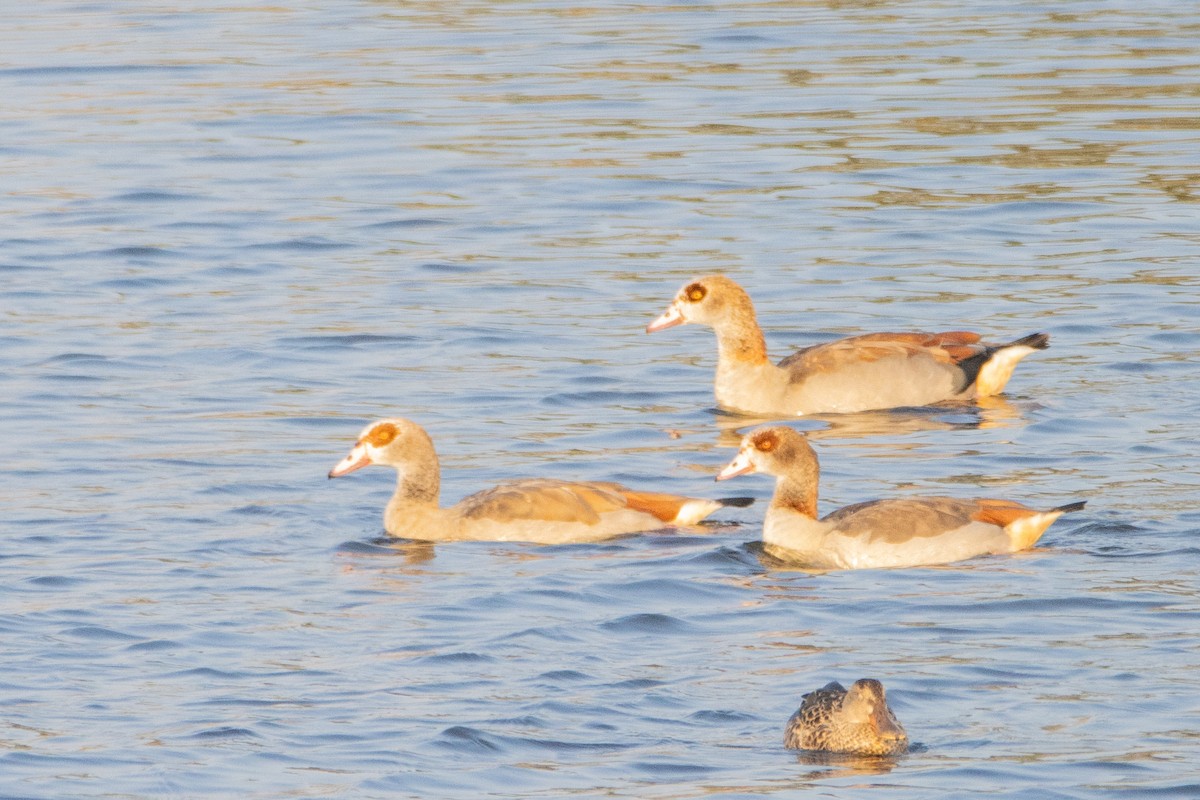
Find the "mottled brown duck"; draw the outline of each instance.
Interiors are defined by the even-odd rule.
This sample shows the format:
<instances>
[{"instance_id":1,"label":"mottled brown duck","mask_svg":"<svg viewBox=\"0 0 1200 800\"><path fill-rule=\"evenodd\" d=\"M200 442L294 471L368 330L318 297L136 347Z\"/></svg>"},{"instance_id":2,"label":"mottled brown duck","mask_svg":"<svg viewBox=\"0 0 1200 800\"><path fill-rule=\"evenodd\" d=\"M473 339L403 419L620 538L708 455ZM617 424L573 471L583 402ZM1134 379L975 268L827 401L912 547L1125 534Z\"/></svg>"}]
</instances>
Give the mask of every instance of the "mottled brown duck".
<instances>
[{"instance_id":1,"label":"mottled brown duck","mask_svg":"<svg viewBox=\"0 0 1200 800\"><path fill-rule=\"evenodd\" d=\"M789 720L785 729L784 744L789 748L866 756L889 756L906 752L909 738L887 703L883 685L875 679L859 679L848 690L835 681L815 691L803 695L802 704Z\"/></svg>"}]
</instances>

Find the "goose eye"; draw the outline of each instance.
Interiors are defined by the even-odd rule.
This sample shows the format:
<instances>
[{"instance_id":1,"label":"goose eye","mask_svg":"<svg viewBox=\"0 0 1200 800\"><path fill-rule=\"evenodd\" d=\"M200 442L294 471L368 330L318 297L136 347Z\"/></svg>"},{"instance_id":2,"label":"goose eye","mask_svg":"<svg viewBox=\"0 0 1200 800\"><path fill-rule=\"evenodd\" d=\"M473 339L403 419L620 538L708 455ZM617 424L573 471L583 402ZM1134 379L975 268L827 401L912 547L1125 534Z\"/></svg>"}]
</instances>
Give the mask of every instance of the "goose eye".
<instances>
[{"instance_id":1,"label":"goose eye","mask_svg":"<svg viewBox=\"0 0 1200 800\"><path fill-rule=\"evenodd\" d=\"M702 300L706 295L707 291L704 286L698 283L694 283L685 288L685 295L689 301L698 302Z\"/></svg>"},{"instance_id":2,"label":"goose eye","mask_svg":"<svg viewBox=\"0 0 1200 800\"><path fill-rule=\"evenodd\" d=\"M762 452L770 452L776 448L778 444L778 438L772 434L767 434L755 440L755 445L756 449Z\"/></svg>"},{"instance_id":3,"label":"goose eye","mask_svg":"<svg viewBox=\"0 0 1200 800\"><path fill-rule=\"evenodd\" d=\"M398 433L396 426L390 423L386 423L375 426L364 438L369 444L375 447L383 447L391 443L397 437Z\"/></svg>"}]
</instances>

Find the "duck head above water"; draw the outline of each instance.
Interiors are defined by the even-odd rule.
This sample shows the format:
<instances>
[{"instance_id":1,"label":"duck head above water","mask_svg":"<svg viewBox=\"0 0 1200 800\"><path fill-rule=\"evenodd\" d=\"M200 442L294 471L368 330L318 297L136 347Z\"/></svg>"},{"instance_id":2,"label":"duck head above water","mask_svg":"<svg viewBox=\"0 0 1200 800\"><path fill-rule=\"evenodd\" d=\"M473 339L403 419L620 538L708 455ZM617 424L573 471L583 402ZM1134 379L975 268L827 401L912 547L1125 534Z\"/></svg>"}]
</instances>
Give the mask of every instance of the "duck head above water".
<instances>
[{"instance_id":1,"label":"duck head above water","mask_svg":"<svg viewBox=\"0 0 1200 800\"><path fill-rule=\"evenodd\" d=\"M847 724L866 726L883 741L900 741L908 739L906 733L892 714L886 702L886 692L881 682L875 679L861 679L854 682L842 700L840 711L844 716Z\"/></svg>"},{"instance_id":2,"label":"duck head above water","mask_svg":"<svg viewBox=\"0 0 1200 800\"><path fill-rule=\"evenodd\" d=\"M815 519L817 515L819 464L817 456L804 435L787 426L771 426L754 430L743 437L738 453L733 460L718 473L715 479L719 481L746 474L761 473L776 477L776 491L772 501L773 506L791 509Z\"/></svg>"},{"instance_id":3,"label":"duck head above water","mask_svg":"<svg viewBox=\"0 0 1200 800\"><path fill-rule=\"evenodd\" d=\"M779 476L795 470L811 471L813 482L817 480L818 463L816 454L804 435L789 427L781 425L759 428L744 436L734 459L716 476L716 480L724 480L742 475L757 473Z\"/></svg>"},{"instance_id":4,"label":"duck head above water","mask_svg":"<svg viewBox=\"0 0 1200 800\"><path fill-rule=\"evenodd\" d=\"M432 440L421 426L403 418L389 418L372 423L363 430L352 449L328 474L328 478L337 478L371 465L391 466L398 471L409 494L415 493L436 501L440 482L439 464Z\"/></svg>"},{"instance_id":5,"label":"duck head above water","mask_svg":"<svg viewBox=\"0 0 1200 800\"><path fill-rule=\"evenodd\" d=\"M696 323L716 326L733 322L756 325L752 301L746 291L734 281L722 275L711 275L697 278L683 286L663 314L648 325L646 330L651 333L688 323Z\"/></svg>"}]
</instances>

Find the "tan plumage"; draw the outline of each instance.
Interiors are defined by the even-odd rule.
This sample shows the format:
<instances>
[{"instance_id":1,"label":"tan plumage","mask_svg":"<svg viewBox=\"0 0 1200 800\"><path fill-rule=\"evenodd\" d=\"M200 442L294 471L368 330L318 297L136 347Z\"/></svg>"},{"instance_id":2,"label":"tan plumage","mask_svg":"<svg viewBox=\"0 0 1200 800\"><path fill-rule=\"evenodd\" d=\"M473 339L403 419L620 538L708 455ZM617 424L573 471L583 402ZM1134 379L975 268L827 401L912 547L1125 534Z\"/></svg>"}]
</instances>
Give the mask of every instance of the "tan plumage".
<instances>
[{"instance_id":1,"label":"tan plumage","mask_svg":"<svg viewBox=\"0 0 1200 800\"><path fill-rule=\"evenodd\" d=\"M784 745L789 748L868 756L888 756L906 752L909 738L887 703L884 687L875 679L859 679L848 691L836 681L803 696L802 704L789 720L785 728Z\"/></svg>"},{"instance_id":2,"label":"tan plumage","mask_svg":"<svg viewBox=\"0 0 1200 800\"><path fill-rule=\"evenodd\" d=\"M426 432L413 421L397 418L375 421L363 431L350 453L328 475L336 478L372 464L391 466L398 471L398 486L384 513L386 531L405 538L440 541L463 540L521 541L549 544L594 541L622 534L694 524L723 506L749 504L745 498L714 500L636 491L610 482L573 482L548 479L529 479L510 482L470 495L452 507L439 508L440 472L434 445Z\"/></svg>"},{"instance_id":3,"label":"tan plumage","mask_svg":"<svg viewBox=\"0 0 1200 800\"><path fill-rule=\"evenodd\" d=\"M757 471L777 477L775 493L764 520L763 541L784 558L817 569L904 567L947 563L986 554L1012 553L1031 547L1061 514L1083 508L1083 501L1040 512L1008 499L961 499L934 496L878 500L844 507L818 520L817 507L819 468L817 457L803 435L784 425L756 429L743 437L737 456L716 476L720 480Z\"/></svg>"},{"instance_id":4,"label":"tan plumage","mask_svg":"<svg viewBox=\"0 0 1200 800\"><path fill-rule=\"evenodd\" d=\"M773 365L768 359L765 341L749 297L742 287L727 277L716 275L695 279L680 290L666 312L646 327L649 333L690 322L712 325L718 338L718 365L714 384L717 403L728 410L768 416L788 416L819 413L844 413L909 406L922 406L949 400L964 400L1001 393L1018 361L1028 354L1048 346L1048 335L1034 334L1004 345L983 344L978 333L964 331L861 334L805 348Z\"/></svg>"}]
</instances>

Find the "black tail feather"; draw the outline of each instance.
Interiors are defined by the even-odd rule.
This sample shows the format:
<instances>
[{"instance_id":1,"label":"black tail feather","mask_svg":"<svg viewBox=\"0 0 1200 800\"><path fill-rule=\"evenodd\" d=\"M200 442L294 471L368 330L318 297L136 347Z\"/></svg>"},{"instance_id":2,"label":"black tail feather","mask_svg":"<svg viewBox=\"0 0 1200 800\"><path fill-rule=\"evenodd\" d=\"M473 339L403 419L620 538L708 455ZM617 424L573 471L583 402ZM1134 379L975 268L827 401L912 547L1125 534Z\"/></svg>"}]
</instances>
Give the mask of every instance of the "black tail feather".
<instances>
[{"instance_id":1,"label":"black tail feather","mask_svg":"<svg viewBox=\"0 0 1200 800\"><path fill-rule=\"evenodd\" d=\"M718 498L717 502L726 507L747 507L751 505L755 502L755 497L741 496L739 497Z\"/></svg>"},{"instance_id":2,"label":"black tail feather","mask_svg":"<svg viewBox=\"0 0 1200 800\"><path fill-rule=\"evenodd\" d=\"M1077 511L1084 509L1087 501L1078 501L1050 509L1056 511L1066 513Z\"/></svg>"},{"instance_id":3,"label":"black tail feather","mask_svg":"<svg viewBox=\"0 0 1200 800\"><path fill-rule=\"evenodd\" d=\"M1031 334L1005 344L990 346L984 350L961 361L958 365L962 370L964 377L962 385L956 391L964 391L975 383L983 366L998 352L1007 348L1017 346L1025 346L1037 349L1046 349L1049 345L1049 334L1039 332Z\"/></svg>"},{"instance_id":4,"label":"black tail feather","mask_svg":"<svg viewBox=\"0 0 1200 800\"><path fill-rule=\"evenodd\" d=\"M994 348L997 350L1015 346L1027 346L1036 349L1045 349L1049 347L1049 334L1040 333L1031 334L1001 346Z\"/></svg>"}]
</instances>

